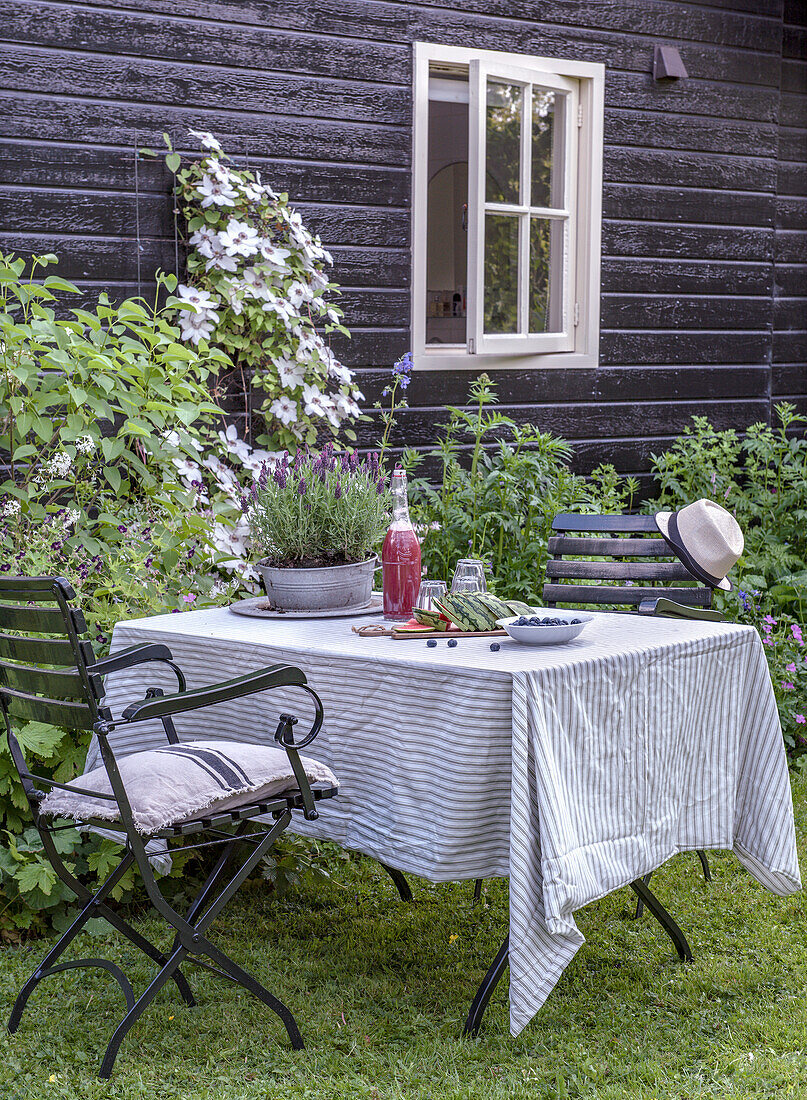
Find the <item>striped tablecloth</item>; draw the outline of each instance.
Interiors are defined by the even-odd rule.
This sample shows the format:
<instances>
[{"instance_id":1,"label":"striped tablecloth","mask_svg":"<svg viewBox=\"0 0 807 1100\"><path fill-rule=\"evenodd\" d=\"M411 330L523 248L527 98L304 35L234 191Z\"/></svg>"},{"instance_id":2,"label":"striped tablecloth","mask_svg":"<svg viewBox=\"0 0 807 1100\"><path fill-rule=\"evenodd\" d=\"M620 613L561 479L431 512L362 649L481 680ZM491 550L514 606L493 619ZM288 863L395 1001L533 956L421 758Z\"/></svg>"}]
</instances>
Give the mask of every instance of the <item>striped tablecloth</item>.
<instances>
[{"instance_id":1,"label":"striped tablecloth","mask_svg":"<svg viewBox=\"0 0 807 1100\"><path fill-rule=\"evenodd\" d=\"M599 613L576 640L563 646L526 648L505 639L494 654L487 639L461 639L456 648L426 648L424 641L358 637L350 627L368 619L255 620L217 609L122 622L115 627L112 651L149 640L166 642L194 688L283 660L301 666L324 701L326 721L311 753L329 764L340 780L340 797L322 804L318 822L297 822L298 831L326 838L433 881L510 876L510 1030L516 1035L535 1014L584 940L573 919L575 910L659 867L678 851L721 848L732 850L755 878L773 892L785 895L800 888L790 789L778 717L762 645L753 627ZM179 735L259 740L272 736L279 710L297 710L303 729L307 712L302 692L286 689L223 704L177 720ZM170 674L155 664L109 677L108 702L115 713L151 685L173 690ZM115 748L123 753L164 743L161 727L143 725L115 733ZM99 762L93 745L87 766Z\"/></svg>"}]
</instances>

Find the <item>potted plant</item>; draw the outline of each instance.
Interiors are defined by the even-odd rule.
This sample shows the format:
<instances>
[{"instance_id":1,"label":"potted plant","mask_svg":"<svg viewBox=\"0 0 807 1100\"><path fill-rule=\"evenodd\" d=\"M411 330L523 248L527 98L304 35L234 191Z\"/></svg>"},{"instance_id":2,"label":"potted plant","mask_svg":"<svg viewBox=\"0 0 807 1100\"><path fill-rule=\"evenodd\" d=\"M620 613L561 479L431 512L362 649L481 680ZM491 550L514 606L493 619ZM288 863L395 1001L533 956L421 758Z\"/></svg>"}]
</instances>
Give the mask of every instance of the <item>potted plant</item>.
<instances>
[{"instance_id":1,"label":"potted plant","mask_svg":"<svg viewBox=\"0 0 807 1100\"><path fill-rule=\"evenodd\" d=\"M281 459L264 465L243 503L254 549L260 557L256 564L272 608L285 611L352 610L370 603L377 557L374 551L388 524L388 492L377 454L362 459L354 452L339 453L330 443L318 454L302 449L292 458L286 452Z\"/></svg>"}]
</instances>

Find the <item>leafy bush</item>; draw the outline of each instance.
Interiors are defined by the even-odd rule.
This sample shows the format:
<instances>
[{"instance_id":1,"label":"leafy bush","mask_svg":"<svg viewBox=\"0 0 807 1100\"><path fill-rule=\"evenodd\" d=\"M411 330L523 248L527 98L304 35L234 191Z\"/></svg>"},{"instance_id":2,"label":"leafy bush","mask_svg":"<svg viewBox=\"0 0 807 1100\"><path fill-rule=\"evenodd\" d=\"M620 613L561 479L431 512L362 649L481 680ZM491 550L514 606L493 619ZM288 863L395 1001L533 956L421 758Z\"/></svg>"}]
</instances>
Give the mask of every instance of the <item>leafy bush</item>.
<instances>
[{"instance_id":1,"label":"leafy bush","mask_svg":"<svg viewBox=\"0 0 807 1100\"><path fill-rule=\"evenodd\" d=\"M212 539L215 516L231 507L220 492L205 512L196 506L198 492L183 482L179 471L202 446L222 445L215 429L221 413L207 391L213 373L226 359L202 343L197 351L187 348L161 310L132 298L113 308L102 294L95 310L73 309L67 317L55 316L55 293L78 293L75 287L54 276L35 279L56 257L35 257L27 273L24 260L0 256L0 461L5 460L7 475L0 486L0 570L7 573L65 575L75 587L99 651L103 651L117 619L200 605L218 599L229 587L215 566L220 556ZM0 827L6 840L0 860L0 929L8 935L45 927L64 916L64 895L30 830L15 842L28 810L3 738L0 754ZM30 763L63 781L81 771L88 738L31 722L18 731ZM66 831L60 841L78 871L93 874L108 864L115 846L96 837L80 842L75 831ZM173 276L159 277L169 293L176 285ZM130 886L129 877L121 883L118 895Z\"/></svg>"},{"instance_id":2,"label":"leafy bush","mask_svg":"<svg viewBox=\"0 0 807 1100\"><path fill-rule=\"evenodd\" d=\"M328 297L337 289L325 273L332 260L319 238L308 231L285 193L278 195L251 170L235 168L213 134L190 131L204 146L201 158L183 166L179 155L171 151L165 160L176 177L177 203L190 232L187 268L192 287L178 287L182 301L178 316L184 338L195 344L206 338L224 350L242 377L250 377L266 395L261 408L268 429L259 441L273 447L292 447L303 441L314 444L321 430L353 439L348 422L361 415L358 403L362 398L350 370L339 362L318 329L350 335L341 322L342 313Z\"/></svg>"},{"instance_id":3,"label":"leafy bush","mask_svg":"<svg viewBox=\"0 0 807 1100\"><path fill-rule=\"evenodd\" d=\"M485 374L470 384L469 409L448 406L449 419L436 448L425 456L438 464L436 481L423 477L411 481L412 516L423 534L422 559L428 576L450 582L457 559L471 555L488 562L495 591L502 596L540 602L551 520L558 511L620 511L630 507L637 487L633 479L620 479L612 467L600 466L588 480L569 471L572 448L567 442L533 425L520 425L489 406L496 405L495 387ZM416 471L425 457L410 449L402 460L409 471Z\"/></svg>"},{"instance_id":4,"label":"leafy bush","mask_svg":"<svg viewBox=\"0 0 807 1100\"><path fill-rule=\"evenodd\" d=\"M659 496L651 507L677 509L702 496L715 500L734 514L745 534L745 549L733 576L744 591L759 590L763 600L804 620L807 615L807 436L793 433L807 418L797 415L792 404L782 403L776 407L778 425L752 424L741 439L734 430L716 431L705 417L697 417L667 453L654 457L654 474L659 484Z\"/></svg>"},{"instance_id":5,"label":"leafy bush","mask_svg":"<svg viewBox=\"0 0 807 1100\"><path fill-rule=\"evenodd\" d=\"M356 453L337 453L332 445L327 445L319 455L299 450L293 459L286 453L274 465L265 465L244 502L254 548L266 558L269 564L280 566L297 566L352 563L366 560L384 533L388 520L385 481L376 453L362 461Z\"/></svg>"}]
</instances>

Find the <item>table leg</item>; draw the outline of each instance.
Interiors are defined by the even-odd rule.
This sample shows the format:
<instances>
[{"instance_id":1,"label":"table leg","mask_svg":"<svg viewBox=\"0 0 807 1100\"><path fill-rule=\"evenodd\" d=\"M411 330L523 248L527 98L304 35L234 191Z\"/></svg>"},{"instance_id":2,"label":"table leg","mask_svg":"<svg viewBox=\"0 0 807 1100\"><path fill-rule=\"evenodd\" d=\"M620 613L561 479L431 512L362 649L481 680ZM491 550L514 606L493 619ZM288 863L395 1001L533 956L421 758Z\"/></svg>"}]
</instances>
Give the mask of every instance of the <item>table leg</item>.
<instances>
[{"instance_id":1,"label":"table leg","mask_svg":"<svg viewBox=\"0 0 807 1100\"><path fill-rule=\"evenodd\" d=\"M409 884L403 873L399 870L379 861L381 866L389 875L396 887L402 900L406 902L411 902L414 898Z\"/></svg>"},{"instance_id":2,"label":"table leg","mask_svg":"<svg viewBox=\"0 0 807 1100\"><path fill-rule=\"evenodd\" d=\"M690 962L693 958L692 951L684 934L671 915L647 886L646 880L650 877L646 875L645 879L638 879L629 885L671 938L682 961Z\"/></svg>"},{"instance_id":3,"label":"table leg","mask_svg":"<svg viewBox=\"0 0 807 1100\"><path fill-rule=\"evenodd\" d=\"M482 981L473 1000L463 1031L464 1035L475 1035L479 1029L486 1007L508 964L509 946L509 934L504 940L494 960Z\"/></svg>"}]
</instances>

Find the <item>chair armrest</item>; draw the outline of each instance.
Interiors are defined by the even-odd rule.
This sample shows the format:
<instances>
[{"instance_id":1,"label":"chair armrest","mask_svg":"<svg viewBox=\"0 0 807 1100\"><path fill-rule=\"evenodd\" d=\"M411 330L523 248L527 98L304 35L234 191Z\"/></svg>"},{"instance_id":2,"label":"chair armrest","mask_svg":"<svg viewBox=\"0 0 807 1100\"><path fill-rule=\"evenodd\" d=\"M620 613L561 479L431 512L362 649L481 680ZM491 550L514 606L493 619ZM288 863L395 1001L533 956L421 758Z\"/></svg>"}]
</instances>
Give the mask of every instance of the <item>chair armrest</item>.
<instances>
[{"instance_id":1,"label":"chair armrest","mask_svg":"<svg viewBox=\"0 0 807 1100\"><path fill-rule=\"evenodd\" d=\"M176 714L198 709L281 686L306 686L306 676L299 668L289 665L274 665L231 680L201 688L142 700L128 706L122 713L122 721L133 722L156 718L164 718Z\"/></svg>"},{"instance_id":2,"label":"chair armrest","mask_svg":"<svg viewBox=\"0 0 807 1100\"><path fill-rule=\"evenodd\" d=\"M159 643L146 644L133 646L95 662L89 670L92 674L105 675L133 667L147 662L160 662L168 664L176 674L180 693L186 690L185 678L179 666L173 661L171 651L166 645Z\"/></svg>"}]
</instances>

